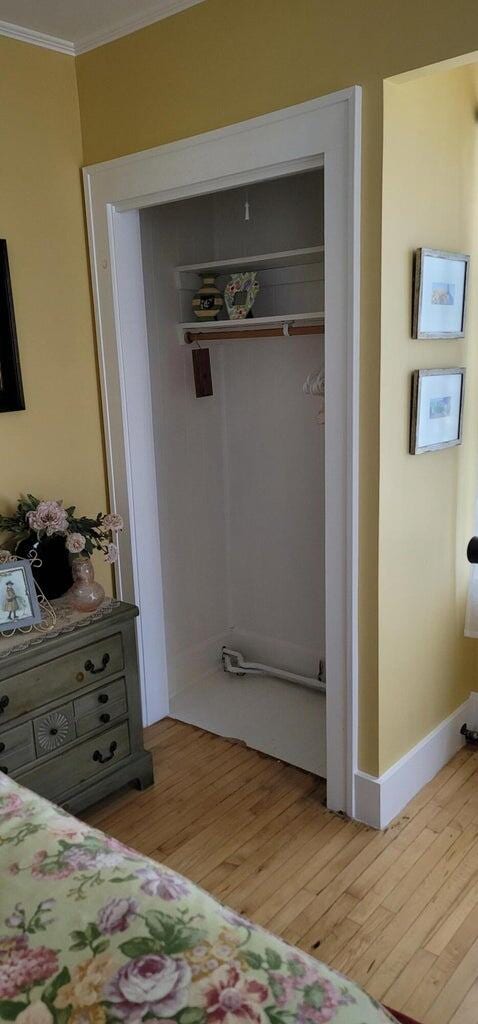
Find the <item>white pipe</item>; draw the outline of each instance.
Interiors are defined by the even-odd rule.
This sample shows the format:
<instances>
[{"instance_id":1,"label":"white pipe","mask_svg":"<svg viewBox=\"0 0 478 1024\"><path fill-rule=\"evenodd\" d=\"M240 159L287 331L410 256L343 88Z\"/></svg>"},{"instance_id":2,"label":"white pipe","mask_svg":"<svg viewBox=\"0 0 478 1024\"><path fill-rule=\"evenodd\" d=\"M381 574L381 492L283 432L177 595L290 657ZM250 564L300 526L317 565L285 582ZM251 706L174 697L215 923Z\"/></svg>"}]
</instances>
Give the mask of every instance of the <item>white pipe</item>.
<instances>
[{"instance_id":1,"label":"white pipe","mask_svg":"<svg viewBox=\"0 0 478 1024\"><path fill-rule=\"evenodd\" d=\"M259 675L268 675L287 680L296 684L302 686L325 693L326 689L325 683L313 678L290 672L259 663L246 662L241 653L225 647L222 650L222 658L225 671L238 675L248 674Z\"/></svg>"}]
</instances>

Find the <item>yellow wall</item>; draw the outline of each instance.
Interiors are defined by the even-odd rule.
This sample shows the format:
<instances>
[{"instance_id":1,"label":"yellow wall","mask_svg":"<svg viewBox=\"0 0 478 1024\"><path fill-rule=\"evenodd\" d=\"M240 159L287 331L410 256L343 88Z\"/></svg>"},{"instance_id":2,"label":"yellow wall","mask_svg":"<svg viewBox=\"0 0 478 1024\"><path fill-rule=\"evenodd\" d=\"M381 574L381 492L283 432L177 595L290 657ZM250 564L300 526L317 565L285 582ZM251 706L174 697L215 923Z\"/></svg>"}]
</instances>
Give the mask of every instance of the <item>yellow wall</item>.
<instances>
[{"instance_id":1,"label":"yellow wall","mask_svg":"<svg viewBox=\"0 0 478 1024\"><path fill-rule=\"evenodd\" d=\"M25 411L0 415L1 460L0 510L10 509L15 498L26 490L49 498L62 497L88 514L105 508L106 495L95 356L85 244L80 173L82 148L74 61L67 56L0 37L0 212L1 236L7 239L26 405ZM110 589L111 573L100 563L97 574Z\"/></svg>"},{"instance_id":2,"label":"yellow wall","mask_svg":"<svg viewBox=\"0 0 478 1024\"><path fill-rule=\"evenodd\" d=\"M381 386L379 618L379 766L381 773L464 701L473 685L475 643L463 638L464 613L468 575L465 546L472 532L473 505L478 463L476 327L478 323L476 288L478 280L478 253L474 247L474 198L478 184L475 165L476 134L474 82L470 68L423 76L413 82L385 84L384 115ZM428 247L472 253L469 314L466 341L415 341L410 339L412 252L425 243ZM410 373L417 368L467 366L464 446L415 457L408 455Z\"/></svg>"},{"instance_id":3,"label":"yellow wall","mask_svg":"<svg viewBox=\"0 0 478 1024\"><path fill-rule=\"evenodd\" d=\"M413 743L461 699L470 669L460 637L464 567L453 586L443 586L437 567L418 550L421 575L419 592L416 574L393 570L400 594L400 628L394 636L395 599L387 584L397 489L394 474L409 487L417 476L418 484L408 497L415 508L418 537L426 540L430 490L436 498L441 477L458 492L461 517L469 522L467 497L458 468L462 455L455 452L413 459L404 455L403 442L408 403L405 381L409 366L443 357L439 346L420 360L399 328L404 354L397 367L394 346L383 338L383 400L380 406L380 326L383 80L390 76L478 49L478 7L469 0L435 0L433 7L410 0L243 0L239 17L235 0L207 0L189 10L82 56L76 61L83 139L82 157L72 59L1 38L0 83L3 92L0 172L3 233L8 237L28 411L1 416L3 450L15 453L0 481L0 505L25 488L60 494L89 510L105 506L101 436L83 235L79 165L107 159L234 122L357 83L364 86L360 492L360 766L373 774ZM420 629L402 614L439 581L439 616L427 633L425 611L421 618L427 645L447 623L446 641L440 642L438 656L428 659L419 644ZM447 537L445 575L456 572L449 540L451 529L461 561L464 526L457 527L448 490L433 525L434 537ZM406 705L396 737L393 726L401 680L393 665L393 648L410 650L406 666L412 667ZM400 545L416 542L410 513L397 534ZM399 377L400 399L393 416L387 401L395 371ZM420 235L416 244L433 244L431 210ZM398 270L408 314L408 277L398 259ZM400 238L402 257L412 243L410 221ZM380 454L382 459L380 569L378 563ZM450 192L436 197L437 225ZM447 213L447 237L436 244L451 244L453 220ZM444 654L447 668L437 675L437 664ZM447 625L454 616L457 628L452 637ZM383 679L379 699L378 654ZM380 450L379 415L381 411L383 442ZM413 551L406 551L407 567L413 562ZM450 117L445 130L456 131ZM381 605L379 646L379 581Z\"/></svg>"},{"instance_id":4,"label":"yellow wall","mask_svg":"<svg viewBox=\"0 0 478 1024\"><path fill-rule=\"evenodd\" d=\"M189 10L80 57L77 63L85 162L97 162L248 118L354 84L363 86L363 168L360 471L360 740L360 766L375 775L380 767L378 736L378 536L380 321L382 100L384 78L478 49L478 7L469 0L436 0L432 7L412 0L270 0L243 0L239 15L235 0L207 0ZM411 705L409 724L396 746L410 745L430 727L427 699ZM441 685L440 709L460 699L450 675ZM425 676L424 689L429 697L435 671L421 655L419 665ZM401 591L405 606L411 601L416 581L411 577ZM407 648L409 626L402 621L402 633L397 643ZM449 526L449 511L438 516L444 532ZM453 603L446 611L455 616Z\"/></svg>"}]
</instances>

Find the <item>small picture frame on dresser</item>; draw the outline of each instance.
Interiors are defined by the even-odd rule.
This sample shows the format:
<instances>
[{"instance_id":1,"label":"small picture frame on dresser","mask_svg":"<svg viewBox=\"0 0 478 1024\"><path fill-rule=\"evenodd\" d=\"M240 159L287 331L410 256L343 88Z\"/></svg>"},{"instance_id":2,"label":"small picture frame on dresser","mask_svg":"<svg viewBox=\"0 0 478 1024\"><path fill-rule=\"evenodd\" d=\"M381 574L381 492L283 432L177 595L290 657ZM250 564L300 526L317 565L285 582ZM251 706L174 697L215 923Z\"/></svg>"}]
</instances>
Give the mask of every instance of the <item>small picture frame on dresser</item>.
<instances>
[{"instance_id":1,"label":"small picture frame on dresser","mask_svg":"<svg viewBox=\"0 0 478 1024\"><path fill-rule=\"evenodd\" d=\"M12 561L0 562L0 633L32 627L41 621L41 613L31 568L29 561L25 559L12 559Z\"/></svg>"}]
</instances>

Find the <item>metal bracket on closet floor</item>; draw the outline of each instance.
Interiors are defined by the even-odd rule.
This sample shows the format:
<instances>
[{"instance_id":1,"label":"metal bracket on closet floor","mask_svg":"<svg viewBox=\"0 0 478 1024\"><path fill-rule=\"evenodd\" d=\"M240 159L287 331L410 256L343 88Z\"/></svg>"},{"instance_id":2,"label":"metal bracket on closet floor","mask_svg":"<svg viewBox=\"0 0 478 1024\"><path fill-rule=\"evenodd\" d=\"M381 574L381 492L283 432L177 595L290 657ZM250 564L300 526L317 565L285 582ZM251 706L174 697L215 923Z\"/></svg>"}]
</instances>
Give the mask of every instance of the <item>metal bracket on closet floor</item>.
<instances>
[{"instance_id":1,"label":"metal bracket on closet floor","mask_svg":"<svg viewBox=\"0 0 478 1024\"><path fill-rule=\"evenodd\" d=\"M309 677L279 669L261 663L247 662L241 653L223 646L222 651L222 660L224 671L237 676L243 676L247 674L256 675L266 675L286 680L300 686L325 693L326 689L325 681L321 678L323 671L322 663L318 678Z\"/></svg>"}]
</instances>

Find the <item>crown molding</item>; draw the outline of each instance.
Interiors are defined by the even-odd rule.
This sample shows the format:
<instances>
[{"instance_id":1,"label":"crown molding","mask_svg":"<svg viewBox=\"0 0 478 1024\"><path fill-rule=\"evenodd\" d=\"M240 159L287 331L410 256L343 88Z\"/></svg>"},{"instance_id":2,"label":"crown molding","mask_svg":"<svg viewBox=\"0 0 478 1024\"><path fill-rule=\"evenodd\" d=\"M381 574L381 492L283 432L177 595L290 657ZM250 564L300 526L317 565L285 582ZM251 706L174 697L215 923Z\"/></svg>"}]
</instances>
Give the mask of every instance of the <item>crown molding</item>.
<instances>
[{"instance_id":1,"label":"crown molding","mask_svg":"<svg viewBox=\"0 0 478 1024\"><path fill-rule=\"evenodd\" d=\"M156 12L142 15L123 21L122 25L109 31L94 33L78 41L75 47L75 54L79 55L137 31L150 25L174 15L205 1L203 0L158 0L158 7Z\"/></svg>"},{"instance_id":2,"label":"crown molding","mask_svg":"<svg viewBox=\"0 0 478 1024\"><path fill-rule=\"evenodd\" d=\"M43 33L4 21L0 21L0 36L6 37L59 52L67 54L71 56L75 56L75 49L74 44L70 41Z\"/></svg>"},{"instance_id":3,"label":"crown molding","mask_svg":"<svg viewBox=\"0 0 478 1024\"><path fill-rule=\"evenodd\" d=\"M4 21L0 21L0 35L67 54L71 56L76 56L97 48L183 11L205 1L203 0L158 0L156 11L124 20L120 25L113 29L105 31L101 31L84 36L75 43L68 40L56 37Z\"/></svg>"}]
</instances>

